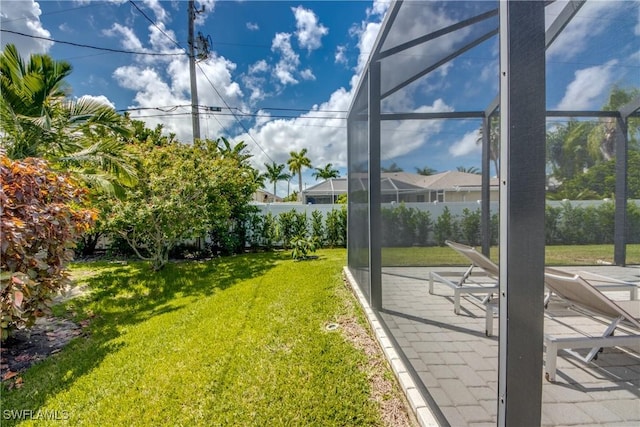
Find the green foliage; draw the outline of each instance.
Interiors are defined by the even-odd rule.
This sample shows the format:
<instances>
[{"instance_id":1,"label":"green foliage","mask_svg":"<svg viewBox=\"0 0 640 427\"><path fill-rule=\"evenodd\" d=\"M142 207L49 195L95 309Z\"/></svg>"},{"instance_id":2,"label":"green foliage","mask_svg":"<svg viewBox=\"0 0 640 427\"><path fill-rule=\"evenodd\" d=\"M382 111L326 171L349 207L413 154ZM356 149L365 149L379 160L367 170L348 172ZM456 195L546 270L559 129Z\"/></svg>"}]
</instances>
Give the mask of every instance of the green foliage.
<instances>
[{"instance_id":1,"label":"green foliage","mask_svg":"<svg viewBox=\"0 0 640 427\"><path fill-rule=\"evenodd\" d=\"M431 218L431 213L427 211L416 210L414 213L414 221L416 228L416 242L418 245L425 246L429 243L430 234L432 231L433 226Z\"/></svg>"},{"instance_id":2,"label":"green foliage","mask_svg":"<svg viewBox=\"0 0 640 427\"><path fill-rule=\"evenodd\" d=\"M462 217L460 220L460 231L463 242L471 246L478 246L481 242L481 210L477 208L474 212L467 208L466 207L463 211Z\"/></svg>"},{"instance_id":3,"label":"green foliage","mask_svg":"<svg viewBox=\"0 0 640 427\"><path fill-rule=\"evenodd\" d=\"M76 99L68 98L69 88L65 81L72 69L70 64L64 61L57 61L45 54L32 54L28 61L23 60L14 45L8 44L0 55L0 86L2 94L0 101L0 126L2 130L2 143L8 157L15 159L34 157L46 158L56 169L71 171L90 188L96 191L111 193L121 191L121 187L135 184L137 178L132 160L126 156L124 139L130 135L130 130L123 118L111 107L86 97Z\"/></svg>"},{"instance_id":4,"label":"green foliage","mask_svg":"<svg viewBox=\"0 0 640 427\"><path fill-rule=\"evenodd\" d=\"M454 217L451 213L448 207L445 207L442 214L437 218L434 228L434 237L436 244L440 246L444 246L446 240L450 240L457 241L457 225Z\"/></svg>"},{"instance_id":5,"label":"green foliage","mask_svg":"<svg viewBox=\"0 0 640 427\"><path fill-rule=\"evenodd\" d=\"M278 230L278 236L282 243L284 249L289 249L292 238L296 235L295 229L296 213L295 209L287 212L282 212L277 216Z\"/></svg>"},{"instance_id":6,"label":"green foliage","mask_svg":"<svg viewBox=\"0 0 640 427\"><path fill-rule=\"evenodd\" d=\"M46 312L53 296L68 283L65 266L73 257L72 250L80 234L88 229L95 218L95 212L80 208L85 201L86 191L82 190L66 175L55 174L45 161L33 158L14 162L2 153L0 171L2 186L0 194L1 232L2 237L0 279L0 337L4 341L12 330L31 326L37 317Z\"/></svg>"},{"instance_id":7,"label":"green foliage","mask_svg":"<svg viewBox=\"0 0 640 427\"><path fill-rule=\"evenodd\" d=\"M320 247L324 246L325 240L325 231L323 214L319 211L313 211L311 215L311 237L317 241Z\"/></svg>"},{"instance_id":8,"label":"green foliage","mask_svg":"<svg viewBox=\"0 0 640 427\"><path fill-rule=\"evenodd\" d=\"M84 297L70 301L60 310L87 320L86 336L71 343L55 356L36 364L23 374L24 386L9 391L2 385L2 410L65 411L71 416L62 425L156 426L167 425L203 426L210 425L266 426L270 425L363 426L382 425L368 379L367 356L348 341L340 331L326 332L325 323L340 318L352 323L360 314L358 305L344 288L340 273L345 261L345 250L323 250L318 262L292 263L284 253L263 253L220 258L209 261L171 264L157 274L150 275L146 266L136 261L127 264L85 263L73 266L74 275L91 291ZM2 420L2 426L20 424L22 420Z\"/></svg>"},{"instance_id":9,"label":"green foliage","mask_svg":"<svg viewBox=\"0 0 640 427\"><path fill-rule=\"evenodd\" d=\"M248 202L256 188L252 170L241 151L221 151L217 141L206 140L192 145L170 143L160 146L144 142L130 147L141 161L139 185L127 192L125 199L115 201L114 213L110 219L113 231L127 242L140 258L151 261L154 270L159 270L167 263L170 250L177 244L186 239L200 237L210 232L215 248L227 254L243 249L245 238L243 224L249 211ZM148 254L142 253L141 248L146 248Z\"/></svg>"},{"instance_id":10,"label":"green foliage","mask_svg":"<svg viewBox=\"0 0 640 427\"><path fill-rule=\"evenodd\" d=\"M562 209L561 207L554 207L550 205L546 205L545 210L545 240L546 244L556 244L561 243L560 221L561 217Z\"/></svg>"},{"instance_id":11,"label":"green foliage","mask_svg":"<svg viewBox=\"0 0 640 427\"><path fill-rule=\"evenodd\" d=\"M309 258L309 254L316 252L316 250L320 248L320 245L316 238L309 236L296 235L291 241L292 249L292 258L297 261L305 260Z\"/></svg>"},{"instance_id":12,"label":"green foliage","mask_svg":"<svg viewBox=\"0 0 640 427\"><path fill-rule=\"evenodd\" d=\"M326 241L329 247L346 246L347 242L347 213L346 206L343 205L340 209L333 209L327 213L326 220Z\"/></svg>"},{"instance_id":13,"label":"green foliage","mask_svg":"<svg viewBox=\"0 0 640 427\"><path fill-rule=\"evenodd\" d=\"M271 164L264 163L267 170L267 172L263 175L269 182L273 183L273 202L275 202L277 181L285 181L290 179L292 176L284 172L285 164L277 164L274 162Z\"/></svg>"},{"instance_id":14,"label":"green foliage","mask_svg":"<svg viewBox=\"0 0 640 427\"><path fill-rule=\"evenodd\" d=\"M383 246L409 246L413 245L417 238L416 234L417 222L415 216L415 210L411 208L407 208L403 202L398 205L390 208L383 208L381 212L383 225L382 230L382 238Z\"/></svg>"},{"instance_id":15,"label":"green foliage","mask_svg":"<svg viewBox=\"0 0 640 427\"><path fill-rule=\"evenodd\" d=\"M348 200L348 195L346 194L341 194L337 196L336 204L347 204Z\"/></svg>"},{"instance_id":16,"label":"green foliage","mask_svg":"<svg viewBox=\"0 0 640 427\"><path fill-rule=\"evenodd\" d=\"M261 245L268 250L272 249L274 244L278 237L278 221L274 215L269 211L263 218L261 230Z\"/></svg>"},{"instance_id":17,"label":"green foliage","mask_svg":"<svg viewBox=\"0 0 640 427\"><path fill-rule=\"evenodd\" d=\"M596 200L615 197L616 170L615 159L614 159L594 165L586 171L577 175L561 184L554 197L560 199L581 200ZM640 199L640 174L632 172L640 170L640 151L629 150L628 155L628 172L627 177L628 193L628 197L632 199Z\"/></svg>"},{"instance_id":18,"label":"green foliage","mask_svg":"<svg viewBox=\"0 0 640 427\"><path fill-rule=\"evenodd\" d=\"M290 157L287 162L289 169L293 175L298 175L298 193L297 195L298 201L301 201L302 183L302 168L304 167L311 168L312 166L310 159L306 156L307 152L307 148L303 148L300 152L290 151Z\"/></svg>"},{"instance_id":19,"label":"green foliage","mask_svg":"<svg viewBox=\"0 0 640 427\"><path fill-rule=\"evenodd\" d=\"M615 205L611 202L602 204L596 207L592 206L583 207L571 205L568 201L557 208L547 207L546 212L546 244L563 244L567 245L576 244L580 245L589 244L612 244L614 240L615 214ZM628 224L626 238L628 243L638 243L640 236L638 222L638 205L629 202L627 209Z\"/></svg>"},{"instance_id":20,"label":"green foliage","mask_svg":"<svg viewBox=\"0 0 640 427\"><path fill-rule=\"evenodd\" d=\"M313 168L316 170L311 174L316 180L321 179L325 179L325 180L333 178L338 178L340 175L339 170L333 168L332 163L329 163L322 168Z\"/></svg>"}]
</instances>

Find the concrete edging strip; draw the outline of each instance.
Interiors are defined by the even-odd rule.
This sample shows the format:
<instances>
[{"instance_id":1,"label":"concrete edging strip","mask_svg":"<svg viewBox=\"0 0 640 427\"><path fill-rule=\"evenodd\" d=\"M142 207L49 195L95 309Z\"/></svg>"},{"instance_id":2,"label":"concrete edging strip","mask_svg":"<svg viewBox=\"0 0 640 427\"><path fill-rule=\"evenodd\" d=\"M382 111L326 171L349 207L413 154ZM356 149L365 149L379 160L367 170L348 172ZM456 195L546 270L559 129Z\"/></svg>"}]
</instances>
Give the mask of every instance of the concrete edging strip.
<instances>
[{"instance_id":1,"label":"concrete edging strip","mask_svg":"<svg viewBox=\"0 0 640 427\"><path fill-rule=\"evenodd\" d=\"M379 344L383 351L417 419L421 427L439 427L438 423L422 395L416 386L404 363L393 346L380 322L373 311L364 295L357 285L355 280L347 267L343 267L343 271L351 288L358 300L363 310Z\"/></svg>"}]
</instances>

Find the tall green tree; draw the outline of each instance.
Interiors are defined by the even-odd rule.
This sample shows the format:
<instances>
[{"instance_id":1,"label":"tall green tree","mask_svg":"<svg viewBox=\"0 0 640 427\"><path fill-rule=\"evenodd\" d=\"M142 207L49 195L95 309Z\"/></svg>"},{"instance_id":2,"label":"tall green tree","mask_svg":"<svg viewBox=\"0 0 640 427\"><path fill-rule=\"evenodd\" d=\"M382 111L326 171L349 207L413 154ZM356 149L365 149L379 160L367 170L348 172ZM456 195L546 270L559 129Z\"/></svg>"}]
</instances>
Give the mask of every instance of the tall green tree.
<instances>
[{"instance_id":1,"label":"tall green tree","mask_svg":"<svg viewBox=\"0 0 640 427\"><path fill-rule=\"evenodd\" d=\"M391 173L396 172L403 172L403 169L394 162L392 164L387 167L381 167L381 172Z\"/></svg>"},{"instance_id":2,"label":"tall green tree","mask_svg":"<svg viewBox=\"0 0 640 427\"><path fill-rule=\"evenodd\" d=\"M131 185L136 181L135 169L124 155L125 140L130 134L129 128L122 116L109 106L89 98L69 99L70 89L65 80L72 71L71 65L64 61L57 61L45 54L32 54L28 61L23 60L15 46L8 44L0 55L0 87L2 94L0 101L0 123L2 134L1 145L9 158L18 159L29 157L46 158L54 168L73 171L91 188L113 192L116 185Z\"/></svg>"},{"instance_id":3,"label":"tall green tree","mask_svg":"<svg viewBox=\"0 0 640 427\"><path fill-rule=\"evenodd\" d=\"M328 164L321 168L314 168L315 172L312 173L312 175L316 180L321 179L328 180L326 179L337 178L341 175L338 169L333 168L332 162Z\"/></svg>"},{"instance_id":4,"label":"tall green tree","mask_svg":"<svg viewBox=\"0 0 640 427\"><path fill-rule=\"evenodd\" d=\"M437 170L429 167L427 166L421 168L416 167L416 173L417 173L424 176L428 176L433 175L437 173Z\"/></svg>"},{"instance_id":5,"label":"tall green tree","mask_svg":"<svg viewBox=\"0 0 640 427\"><path fill-rule=\"evenodd\" d=\"M273 184L273 202L275 202L276 194L276 187L278 181L283 181L288 180L292 177L288 174L283 172L286 166L285 164L277 164L274 162L271 164L264 163L267 170L264 175L267 180Z\"/></svg>"},{"instance_id":6,"label":"tall green tree","mask_svg":"<svg viewBox=\"0 0 640 427\"><path fill-rule=\"evenodd\" d=\"M218 238L226 238L236 225L235 220L244 214L252 195L257 188L251 168L246 166L234 156L222 156L215 141L205 140L192 145L174 143L159 147L149 143L130 146L141 160L140 173L141 178L135 188L129 190L125 198L113 201L116 206L110 219L113 232L126 241L140 258L151 261L154 270L159 270L167 263L170 250L183 240L214 232Z\"/></svg>"},{"instance_id":7,"label":"tall green tree","mask_svg":"<svg viewBox=\"0 0 640 427\"><path fill-rule=\"evenodd\" d=\"M597 162L610 160L615 157L615 152L618 129L615 118L607 117L605 118L600 118L588 136L588 147L591 155ZM625 90L618 87L614 87L607 102L602 109L604 111L617 111L626 104L632 101L640 95L640 88L634 88ZM634 117L630 117L628 125L628 132L629 142L628 146L632 149L640 149L638 138L640 134L640 118Z\"/></svg>"},{"instance_id":8,"label":"tall green tree","mask_svg":"<svg viewBox=\"0 0 640 427\"><path fill-rule=\"evenodd\" d=\"M459 166L455 169L459 172L461 172L473 174L480 174L480 170L476 167L475 166L469 167Z\"/></svg>"},{"instance_id":9,"label":"tall green tree","mask_svg":"<svg viewBox=\"0 0 640 427\"><path fill-rule=\"evenodd\" d=\"M499 171L500 147L500 120L499 116L493 116L490 118L489 129L489 153L490 159L493 163L495 169L496 175L499 175ZM478 138L476 140L476 144L481 146L483 139L483 126L480 126L478 134Z\"/></svg>"},{"instance_id":10,"label":"tall green tree","mask_svg":"<svg viewBox=\"0 0 640 427\"><path fill-rule=\"evenodd\" d=\"M593 122L588 122L571 119L565 124L558 124L554 128L547 132L546 142L547 154L547 162L550 167L553 176L559 181L563 181L574 177L595 164L595 160L591 155L588 148L588 137L595 125Z\"/></svg>"},{"instance_id":11,"label":"tall green tree","mask_svg":"<svg viewBox=\"0 0 640 427\"><path fill-rule=\"evenodd\" d=\"M290 151L290 157L287 161L288 167L292 174L298 176L298 184L299 182L297 200L301 202L302 192L302 168L305 167L311 168L312 166L310 159L306 157L307 149L303 148L300 152Z\"/></svg>"}]
</instances>

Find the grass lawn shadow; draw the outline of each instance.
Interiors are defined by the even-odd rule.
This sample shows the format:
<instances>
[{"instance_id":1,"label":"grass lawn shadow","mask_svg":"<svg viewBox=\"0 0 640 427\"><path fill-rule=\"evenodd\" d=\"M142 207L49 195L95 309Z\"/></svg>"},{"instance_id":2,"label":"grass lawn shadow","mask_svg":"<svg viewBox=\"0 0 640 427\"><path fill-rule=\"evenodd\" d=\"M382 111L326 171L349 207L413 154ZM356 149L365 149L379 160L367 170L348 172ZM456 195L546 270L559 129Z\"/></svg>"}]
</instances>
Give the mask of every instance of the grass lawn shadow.
<instances>
[{"instance_id":1,"label":"grass lawn shadow","mask_svg":"<svg viewBox=\"0 0 640 427\"><path fill-rule=\"evenodd\" d=\"M3 408L38 411L51 397L67 390L79 379L101 364L106 357L127 345L127 333L140 324L186 308L200 299L222 292L237 284L263 275L280 261L288 258L288 253L272 252L214 259L207 261L170 263L160 272L153 272L147 262L100 262L77 263L72 266L72 274L78 285L86 285L89 290L87 294L54 307L54 314L88 324L83 335L75 339L60 352L34 365L22 374L23 382L19 389L7 390L7 384L2 384ZM3 420L2 425L13 425L19 420Z\"/></svg>"}]
</instances>

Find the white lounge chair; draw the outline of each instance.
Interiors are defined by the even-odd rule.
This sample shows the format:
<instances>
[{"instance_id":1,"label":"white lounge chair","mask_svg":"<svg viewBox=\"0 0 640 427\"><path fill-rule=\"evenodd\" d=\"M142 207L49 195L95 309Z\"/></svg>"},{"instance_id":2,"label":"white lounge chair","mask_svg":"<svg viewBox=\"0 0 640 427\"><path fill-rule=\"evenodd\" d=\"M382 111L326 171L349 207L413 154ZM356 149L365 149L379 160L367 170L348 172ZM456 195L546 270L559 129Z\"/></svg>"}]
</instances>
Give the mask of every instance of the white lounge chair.
<instances>
[{"instance_id":1,"label":"white lounge chair","mask_svg":"<svg viewBox=\"0 0 640 427\"><path fill-rule=\"evenodd\" d=\"M639 286L634 283L594 273L581 270L576 273L572 273L554 268L548 267L544 270L552 274L556 274L572 276L577 274L590 285L596 288L601 292L609 292L613 291L624 292L629 292L629 300L637 300ZM493 335L493 318L499 314L497 301L486 306L485 333L488 337ZM553 294L552 290L547 289L547 293L544 300L545 308L546 308Z\"/></svg>"},{"instance_id":2,"label":"white lounge chair","mask_svg":"<svg viewBox=\"0 0 640 427\"><path fill-rule=\"evenodd\" d=\"M556 362L558 351L562 349L592 348L585 358L575 354L587 364L595 358L602 347L630 346L640 346L640 300L618 301L613 301L605 295L596 287L592 285L580 275L568 273L557 269L547 268L545 272L545 283L548 289L568 303L570 307L586 315L604 317L610 322L601 336L555 337L545 334L544 341L546 349L545 366L545 375L548 381L555 381ZM614 331L618 330L624 325L629 329L621 335L613 336Z\"/></svg>"},{"instance_id":3,"label":"white lounge chair","mask_svg":"<svg viewBox=\"0 0 640 427\"><path fill-rule=\"evenodd\" d=\"M486 304L491 298L493 294L498 292L499 268L494 262L482 254L476 251L473 247L450 241L444 242L451 248L469 260L471 264L464 273L460 277L460 272L429 272L429 293L434 294L434 284L440 283L450 288L454 291L454 313L460 314L460 301L462 293L472 295L481 294L480 302Z\"/></svg>"}]
</instances>

